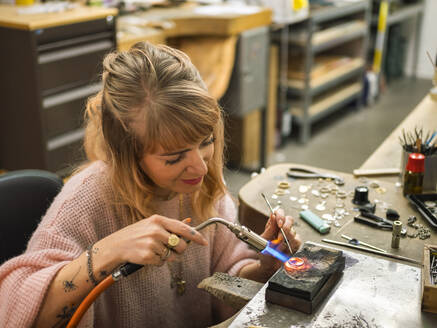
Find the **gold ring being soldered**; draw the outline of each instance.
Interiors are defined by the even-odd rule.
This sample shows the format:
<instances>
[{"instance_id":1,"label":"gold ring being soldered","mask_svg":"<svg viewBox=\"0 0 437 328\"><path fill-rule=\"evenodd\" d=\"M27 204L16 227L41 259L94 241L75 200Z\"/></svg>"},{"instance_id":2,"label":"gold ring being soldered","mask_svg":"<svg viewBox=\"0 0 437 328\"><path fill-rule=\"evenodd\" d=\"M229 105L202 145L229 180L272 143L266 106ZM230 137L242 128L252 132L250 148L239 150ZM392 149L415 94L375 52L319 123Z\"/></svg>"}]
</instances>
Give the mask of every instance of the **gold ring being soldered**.
<instances>
[{"instance_id":1,"label":"gold ring being soldered","mask_svg":"<svg viewBox=\"0 0 437 328\"><path fill-rule=\"evenodd\" d=\"M165 247L166 249L165 251L167 252L160 257L162 261L166 261L169 257L171 253L171 249L167 247Z\"/></svg>"},{"instance_id":2,"label":"gold ring being soldered","mask_svg":"<svg viewBox=\"0 0 437 328\"><path fill-rule=\"evenodd\" d=\"M180 238L175 234L170 234L170 236L168 238L168 243L167 243L169 248L171 248L175 247L179 244L180 240Z\"/></svg>"}]
</instances>

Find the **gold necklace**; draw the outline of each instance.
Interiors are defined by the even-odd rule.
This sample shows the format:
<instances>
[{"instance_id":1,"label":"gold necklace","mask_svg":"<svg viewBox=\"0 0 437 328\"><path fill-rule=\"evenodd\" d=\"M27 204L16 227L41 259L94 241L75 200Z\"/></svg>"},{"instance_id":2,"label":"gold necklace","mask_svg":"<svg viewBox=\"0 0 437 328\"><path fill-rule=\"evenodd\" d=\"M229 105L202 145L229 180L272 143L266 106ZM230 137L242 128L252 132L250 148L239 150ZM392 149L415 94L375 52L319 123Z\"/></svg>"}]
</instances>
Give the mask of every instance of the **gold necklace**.
<instances>
[{"instance_id":1,"label":"gold necklace","mask_svg":"<svg viewBox=\"0 0 437 328\"><path fill-rule=\"evenodd\" d=\"M184 294L186 287L186 282L183 278L183 271L182 262L167 262L168 266L171 276L171 283L170 285L172 289L176 288L177 295L181 296L182 295ZM179 220L182 220L183 216L182 217L183 207L183 194L179 194Z\"/></svg>"}]
</instances>

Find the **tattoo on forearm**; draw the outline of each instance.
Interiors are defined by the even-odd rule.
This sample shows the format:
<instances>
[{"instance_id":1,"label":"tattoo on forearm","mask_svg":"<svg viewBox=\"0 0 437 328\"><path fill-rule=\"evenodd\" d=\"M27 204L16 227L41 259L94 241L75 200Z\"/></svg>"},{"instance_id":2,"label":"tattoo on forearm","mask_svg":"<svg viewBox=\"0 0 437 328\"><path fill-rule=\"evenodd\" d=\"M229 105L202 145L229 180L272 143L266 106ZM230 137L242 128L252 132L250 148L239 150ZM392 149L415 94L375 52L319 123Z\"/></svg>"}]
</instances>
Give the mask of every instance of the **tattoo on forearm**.
<instances>
[{"instance_id":1,"label":"tattoo on forearm","mask_svg":"<svg viewBox=\"0 0 437 328\"><path fill-rule=\"evenodd\" d=\"M54 325L53 328L64 327L67 320L68 320L72 317L74 313L77 308L73 303L70 308L67 306L63 307L62 312L55 317L59 319L58 320Z\"/></svg>"},{"instance_id":2,"label":"tattoo on forearm","mask_svg":"<svg viewBox=\"0 0 437 328\"><path fill-rule=\"evenodd\" d=\"M69 292L77 289L77 287L74 283L73 281L76 277L80 271L81 267L79 267L78 270L71 280L69 280L63 281L63 287L65 292Z\"/></svg>"}]
</instances>

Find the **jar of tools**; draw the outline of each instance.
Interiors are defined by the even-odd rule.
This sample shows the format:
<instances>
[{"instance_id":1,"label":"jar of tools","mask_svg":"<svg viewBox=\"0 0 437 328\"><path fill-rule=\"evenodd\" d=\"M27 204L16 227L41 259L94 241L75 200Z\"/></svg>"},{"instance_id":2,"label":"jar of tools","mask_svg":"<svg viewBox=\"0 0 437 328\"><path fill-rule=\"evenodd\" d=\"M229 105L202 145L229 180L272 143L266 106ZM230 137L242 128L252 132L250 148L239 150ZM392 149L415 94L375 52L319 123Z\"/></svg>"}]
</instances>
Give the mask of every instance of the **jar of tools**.
<instances>
[{"instance_id":1,"label":"jar of tools","mask_svg":"<svg viewBox=\"0 0 437 328\"><path fill-rule=\"evenodd\" d=\"M422 192L424 170L425 156L420 153L410 153L408 159L405 171L404 179L403 192L404 196L411 194L421 194Z\"/></svg>"}]
</instances>

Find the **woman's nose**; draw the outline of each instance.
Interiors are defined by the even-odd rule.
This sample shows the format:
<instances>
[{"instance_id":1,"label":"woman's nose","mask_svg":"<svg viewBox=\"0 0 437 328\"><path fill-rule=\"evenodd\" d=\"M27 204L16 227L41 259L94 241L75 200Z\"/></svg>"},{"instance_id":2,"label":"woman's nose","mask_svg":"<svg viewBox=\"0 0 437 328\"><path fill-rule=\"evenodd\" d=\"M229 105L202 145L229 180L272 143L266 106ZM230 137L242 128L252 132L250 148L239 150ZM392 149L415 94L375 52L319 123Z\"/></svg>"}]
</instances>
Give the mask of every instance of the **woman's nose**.
<instances>
[{"instance_id":1,"label":"woman's nose","mask_svg":"<svg viewBox=\"0 0 437 328\"><path fill-rule=\"evenodd\" d=\"M199 149L197 150L193 150L191 155L191 160L187 168L187 172L192 173L194 173L199 176L204 175L206 174L208 170L207 165L208 159L208 155L203 151Z\"/></svg>"}]
</instances>

